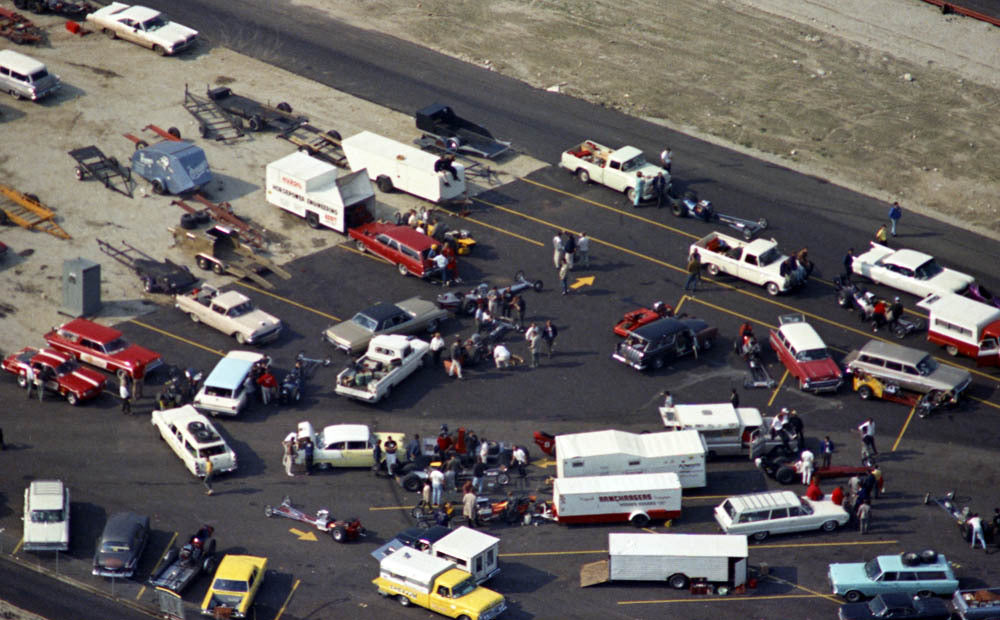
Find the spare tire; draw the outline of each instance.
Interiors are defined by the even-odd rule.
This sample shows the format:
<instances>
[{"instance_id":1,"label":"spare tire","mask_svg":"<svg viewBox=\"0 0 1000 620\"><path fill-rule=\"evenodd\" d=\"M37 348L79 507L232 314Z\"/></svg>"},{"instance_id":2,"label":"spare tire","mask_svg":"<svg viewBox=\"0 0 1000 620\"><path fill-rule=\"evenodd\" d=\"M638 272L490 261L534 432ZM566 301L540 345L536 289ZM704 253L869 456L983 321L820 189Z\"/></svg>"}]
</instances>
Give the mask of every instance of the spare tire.
<instances>
[{"instance_id":1,"label":"spare tire","mask_svg":"<svg viewBox=\"0 0 1000 620\"><path fill-rule=\"evenodd\" d=\"M901 555L901 561L904 566L912 566L916 565L920 563L920 558L917 553L911 552L902 552Z\"/></svg>"},{"instance_id":2,"label":"spare tire","mask_svg":"<svg viewBox=\"0 0 1000 620\"><path fill-rule=\"evenodd\" d=\"M931 564L935 563L937 559L937 554L933 549L927 549L920 552L919 555L920 560L924 563Z\"/></svg>"}]
</instances>

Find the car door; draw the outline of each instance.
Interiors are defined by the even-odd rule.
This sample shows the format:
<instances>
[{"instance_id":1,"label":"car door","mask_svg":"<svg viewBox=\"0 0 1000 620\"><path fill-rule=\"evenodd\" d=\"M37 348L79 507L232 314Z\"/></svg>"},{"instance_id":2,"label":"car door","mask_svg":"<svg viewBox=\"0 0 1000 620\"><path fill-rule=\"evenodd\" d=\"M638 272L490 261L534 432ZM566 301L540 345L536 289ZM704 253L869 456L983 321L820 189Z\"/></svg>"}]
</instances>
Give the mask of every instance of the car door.
<instances>
[{"instance_id":1,"label":"car door","mask_svg":"<svg viewBox=\"0 0 1000 620\"><path fill-rule=\"evenodd\" d=\"M324 460L328 462L335 467L344 467L345 455L345 451L347 447L347 441L335 441L327 444L324 448L323 456Z\"/></svg>"},{"instance_id":2,"label":"car door","mask_svg":"<svg viewBox=\"0 0 1000 620\"><path fill-rule=\"evenodd\" d=\"M372 452L374 444L374 438L370 438L368 442L362 441L350 441L346 443L346 448L343 452L343 467L365 467L373 464L373 456Z\"/></svg>"},{"instance_id":3,"label":"car door","mask_svg":"<svg viewBox=\"0 0 1000 620\"><path fill-rule=\"evenodd\" d=\"M78 352L79 350L79 359L82 361L106 370L108 365L104 355L103 349L99 343L82 336L79 340Z\"/></svg>"},{"instance_id":4,"label":"car door","mask_svg":"<svg viewBox=\"0 0 1000 620\"><path fill-rule=\"evenodd\" d=\"M771 510L769 521L767 526L771 534L787 533L793 531L791 520L789 518L789 512L788 508L776 508Z\"/></svg>"},{"instance_id":5,"label":"car door","mask_svg":"<svg viewBox=\"0 0 1000 620\"><path fill-rule=\"evenodd\" d=\"M629 175L621 171L621 162L614 160L610 160L607 167L604 168L604 173L603 177L605 185L617 191L624 191L629 183Z\"/></svg>"},{"instance_id":6,"label":"car door","mask_svg":"<svg viewBox=\"0 0 1000 620\"><path fill-rule=\"evenodd\" d=\"M210 304L210 312L206 313L206 321L211 327L224 332L228 332L227 325L231 320L226 315L226 309L215 303Z\"/></svg>"},{"instance_id":7,"label":"car door","mask_svg":"<svg viewBox=\"0 0 1000 620\"><path fill-rule=\"evenodd\" d=\"M123 39L145 45L144 41L139 29L139 25L135 20L128 18L124 18L117 21L115 29L119 37L123 38Z\"/></svg>"}]
</instances>

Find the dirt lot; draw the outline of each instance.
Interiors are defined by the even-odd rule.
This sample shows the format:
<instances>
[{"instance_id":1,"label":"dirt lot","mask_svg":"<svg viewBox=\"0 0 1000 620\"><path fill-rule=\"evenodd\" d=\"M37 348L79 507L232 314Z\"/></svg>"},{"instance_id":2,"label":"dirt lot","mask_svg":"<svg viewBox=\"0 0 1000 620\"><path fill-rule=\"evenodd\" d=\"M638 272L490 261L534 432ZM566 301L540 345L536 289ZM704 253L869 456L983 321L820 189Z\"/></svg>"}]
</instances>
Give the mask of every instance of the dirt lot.
<instances>
[{"instance_id":1,"label":"dirt lot","mask_svg":"<svg viewBox=\"0 0 1000 620\"><path fill-rule=\"evenodd\" d=\"M886 200L897 199L906 207L1000 237L1000 130L994 121L1000 96L1000 28L956 16L943 17L933 6L914 0L811 0L631 0L502 0L487 3L475 0L297 0L364 28L373 28L491 68L541 88L559 86L562 91L802 170Z\"/></svg>"}]
</instances>

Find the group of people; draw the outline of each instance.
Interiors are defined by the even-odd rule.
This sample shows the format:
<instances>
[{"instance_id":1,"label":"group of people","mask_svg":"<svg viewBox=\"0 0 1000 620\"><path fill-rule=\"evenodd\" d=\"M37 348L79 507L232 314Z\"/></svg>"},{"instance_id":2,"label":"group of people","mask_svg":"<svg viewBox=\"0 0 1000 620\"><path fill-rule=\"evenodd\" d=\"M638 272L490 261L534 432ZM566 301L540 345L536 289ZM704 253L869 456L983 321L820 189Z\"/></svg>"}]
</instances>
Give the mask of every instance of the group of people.
<instances>
[{"instance_id":1,"label":"group of people","mask_svg":"<svg viewBox=\"0 0 1000 620\"><path fill-rule=\"evenodd\" d=\"M315 447L311 438L307 437L299 437L295 431L291 431L285 438L282 443L283 447L283 464L287 476L293 477L298 470L310 476L313 467L313 463Z\"/></svg>"},{"instance_id":2,"label":"group of people","mask_svg":"<svg viewBox=\"0 0 1000 620\"><path fill-rule=\"evenodd\" d=\"M584 231L578 237L569 231L564 230L556 234L552 239L553 249L553 260L554 266L558 271L559 277L562 287L562 295L568 294L568 275L577 263L585 267L590 267L589 250L590 239Z\"/></svg>"},{"instance_id":3,"label":"group of people","mask_svg":"<svg viewBox=\"0 0 1000 620\"><path fill-rule=\"evenodd\" d=\"M495 342L480 335L479 331L491 332L502 319L494 319L487 306L486 308L477 307L477 332L465 343L460 335L456 335L448 349L448 359L444 360L444 367L448 375L463 380L463 369L470 353L469 347L481 346L484 342L497 369L506 369L525 362L525 358L512 352L510 347L504 341L499 339ZM532 322L523 334L527 349L527 358L531 368L538 368L543 344L550 359L553 355L559 331L557 327L551 320L547 320L543 326ZM434 365L440 365L447 344L439 332L435 332L430 342L430 349ZM515 322L522 323L524 314L524 300L518 295L512 298L508 306Z\"/></svg>"}]
</instances>

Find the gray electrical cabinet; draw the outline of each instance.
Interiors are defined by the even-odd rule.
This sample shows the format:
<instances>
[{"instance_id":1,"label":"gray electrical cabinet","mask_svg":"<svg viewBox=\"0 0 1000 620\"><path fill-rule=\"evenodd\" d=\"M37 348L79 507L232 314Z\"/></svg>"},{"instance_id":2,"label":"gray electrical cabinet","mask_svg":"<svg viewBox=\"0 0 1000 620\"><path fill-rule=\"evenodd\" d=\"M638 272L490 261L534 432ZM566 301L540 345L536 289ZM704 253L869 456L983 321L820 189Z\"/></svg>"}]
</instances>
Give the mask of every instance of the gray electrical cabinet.
<instances>
[{"instance_id":1,"label":"gray electrical cabinet","mask_svg":"<svg viewBox=\"0 0 1000 620\"><path fill-rule=\"evenodd\" d=\"M65 260L63 264L63 302L59 312L72 317L91 316L97 314L101 307L101 275L100 264L83 258Z\"/></svg>"}]
</instances>

